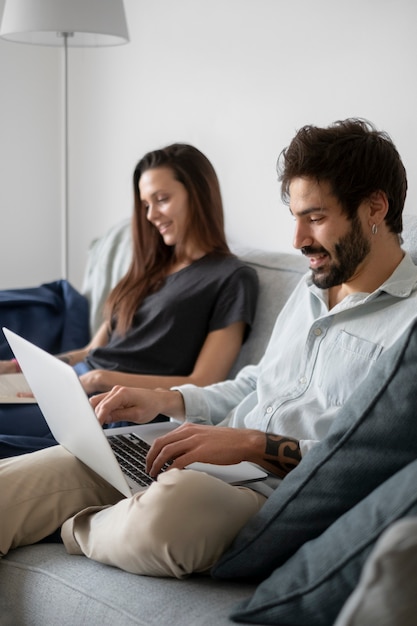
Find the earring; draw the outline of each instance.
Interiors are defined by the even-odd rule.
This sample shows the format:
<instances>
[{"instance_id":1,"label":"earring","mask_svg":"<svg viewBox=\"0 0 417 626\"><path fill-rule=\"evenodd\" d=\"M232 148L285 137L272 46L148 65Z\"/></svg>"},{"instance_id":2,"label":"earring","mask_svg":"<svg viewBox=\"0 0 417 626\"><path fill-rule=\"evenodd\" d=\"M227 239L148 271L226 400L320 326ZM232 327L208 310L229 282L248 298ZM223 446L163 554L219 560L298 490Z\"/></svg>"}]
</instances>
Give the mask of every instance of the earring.
<instances>
[{"instance_id":1,"label":"earring","mask_svg":"<svg viewBox=\"0 0 417 626\"><path fill-rule=\"evenodd\" d=\"M374 223L372 226L371 230L372 234L372 235L376 235L378 231L377 225Z\"/></svg>"}]
</instances>

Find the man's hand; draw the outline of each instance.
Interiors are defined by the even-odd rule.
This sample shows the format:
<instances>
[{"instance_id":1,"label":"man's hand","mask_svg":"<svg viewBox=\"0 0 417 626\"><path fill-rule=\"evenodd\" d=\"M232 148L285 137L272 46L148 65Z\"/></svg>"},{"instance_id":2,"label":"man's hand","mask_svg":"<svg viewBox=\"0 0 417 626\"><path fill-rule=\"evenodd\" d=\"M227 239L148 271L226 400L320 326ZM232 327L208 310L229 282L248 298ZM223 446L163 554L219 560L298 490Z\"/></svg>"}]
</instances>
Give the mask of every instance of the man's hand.
<instances>
[{"instance_id":1,"label":"man's hand","mask_svg":"<svg viewBox=\"0 0 417 626\"><path fill-rule=\"evenodd\" d=\"M271 473L283 477L295 467L301 461L301 456L298 441L290 438L270 434L255 430L186 423L173 431L156 439L148 453L147 462L147 470L152 477L156 477L165 463L170 464L171 468L183 468L194 462L202 462L223 465L229 465L246 460L257 464Z\"/></svg>"},{"instance_id":2,"label":"man's hand","mask_svg":"<svg viewBox=\"0 0 417 626\"><path fill-rule=\"evenodd\" d=\"M259 451L263 452L265 447L265 437L264 433L252 430L186 423L173 431L156 439L148 453L147 462L147 470L152 477L156 477L165 463L170 463L172 468L183 468L194 462L201 462L224 465L238 463L243 460L251 460L258 463Z\"/></svg>"},{"instance_id":3,"label":"man's hand","mask_svg":"<svg viewBox=\"0 0 417 626\"><path fill-rule=\"evenodd\" d=\"M147 458L147 470L152 477L156 477L167 462L174 468L182 469L194 462L202 462L223 465L235 464L245 460L253 462L273 473L283 477L297 465L301 459L299 443L294 439L250 429L242 429L189 423L185 423L178 428L158 438L152 445ZM181 392L162 389L151 390L131 387L114 386L110 392L93 396L90 401L101 424L122 421L128 421L140 424L148 423L160 413L180 420L185 420L185 407Z\"/></svg>"},{"instance_id":4,"label":"man's hand","mask_svg":"<svg viewBox=\"0 0 417 626\"><path fill-rule=\"evenodd\" d=\"M161 389L152 390L129 387L115 386L109 392L96 395L90 398L90 402L94 409L98 419L101 424L122 421L129 421L141 424L147 423L153 419L159 414L163 414L178 419L183 419L185 410L182 395L176 391L169 391Z\"/></svg>"}]
</instances>

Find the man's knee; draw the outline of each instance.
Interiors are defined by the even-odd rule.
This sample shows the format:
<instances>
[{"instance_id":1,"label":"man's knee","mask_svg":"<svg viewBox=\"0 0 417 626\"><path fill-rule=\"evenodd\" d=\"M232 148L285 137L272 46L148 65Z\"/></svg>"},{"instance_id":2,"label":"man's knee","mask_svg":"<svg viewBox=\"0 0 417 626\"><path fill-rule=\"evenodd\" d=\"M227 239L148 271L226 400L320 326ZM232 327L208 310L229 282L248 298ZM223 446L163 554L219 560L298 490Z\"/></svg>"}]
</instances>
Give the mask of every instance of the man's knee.
<instances>
[{"instance_id":1,"label":"man's knee","mask_svg":"<svg viewBox=\"0 0 417 626\"><path fill-rule=\"evenodd\" d=\"M216 522L222 525L224 518L229 519L228 508L231 514L236 513L236 488L225 483L202 472L190 470L170 470L159 477L157 482L151 485L136 501L132 500L132 504L137 510L136 514L141 521L141 526L146 520L146 530L161 537L169 537L173 536L180 538L183 534L190 538L190 533L201 533L206 525L211 530Z\"/></svg>"},{"instance_id":2,"label":"man's knee","mask_svg":"<svg viewBox=\"0 0 417 626\"><path fill-rule=\"evenodd\" d=\"M128 534L122 538L141 562L151 564L155 569L141 572L156 575L184 576L193 572L206 570L216 561L231 542L244 523L259 509L259 498L248 490L242 491L204 473L190 470L170 470L164 474L145 492L130 499L126 530Z\"/></svg>"}]
</instances>

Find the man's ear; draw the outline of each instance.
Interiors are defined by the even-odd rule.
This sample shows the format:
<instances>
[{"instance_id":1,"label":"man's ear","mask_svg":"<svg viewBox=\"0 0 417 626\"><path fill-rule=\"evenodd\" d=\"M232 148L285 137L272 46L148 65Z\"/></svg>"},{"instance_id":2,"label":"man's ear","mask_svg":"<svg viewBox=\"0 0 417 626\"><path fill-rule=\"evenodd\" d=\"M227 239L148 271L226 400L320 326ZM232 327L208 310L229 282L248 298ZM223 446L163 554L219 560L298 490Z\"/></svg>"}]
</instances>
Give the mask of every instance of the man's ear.
<instances>
[{"instance_id":1,"label":"man's ear","mask_svg":"<svg viewBox=\"0 0 417 626\"><path fill-rule=\"evenodd\" d=\"M372 193L369 198L369 215L370 221L374 224L378 225L382 223L389 209L389 202L386 193L381 190L379 190Z\"/></svg>"}]
</instances>

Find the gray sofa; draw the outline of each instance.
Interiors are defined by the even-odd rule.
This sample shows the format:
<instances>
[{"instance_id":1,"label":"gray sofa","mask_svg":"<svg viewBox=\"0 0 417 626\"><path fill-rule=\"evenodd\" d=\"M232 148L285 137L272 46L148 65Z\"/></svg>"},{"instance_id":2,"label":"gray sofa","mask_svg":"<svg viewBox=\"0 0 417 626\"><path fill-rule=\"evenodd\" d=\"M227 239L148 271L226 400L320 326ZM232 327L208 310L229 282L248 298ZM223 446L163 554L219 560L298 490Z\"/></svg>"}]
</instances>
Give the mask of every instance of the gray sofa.
<instances>
[{"instance_id":1,"label":"gray sofa","mask_svg":"<svg viewBox=\"0 0 417 626\"><path fill-rule=\"evenodd\" d=\"M140 577L91 561L84 557L67 555L61 544L43 543L13 550L0 561L0 626L53 626L110 625L127 626L136 625L221 626L234 623L228 617L235 604L250 595L256 585L216 581L204 576L194 576L185 581ZM306 268L305 260L300 255L239 248L236 253L258 271L261 290L254 327L233 368L231 375L246 363L258 361L263 352L277 314ZM97 326L103 301L109 288L125 271L130 252L129 224L125 221L91 244L83 289L90 302L92 332ZM404 247L411 252L417 263L417 217L405 217ZM350 610L338 620L338 626L368 626L373 622L368 611L365 621L354 621ZM417 535L417 529L407 524L404 533ZM354 601L351 605L356 607L362 592L359 584Z\"/></svg>"}]
</instances>

